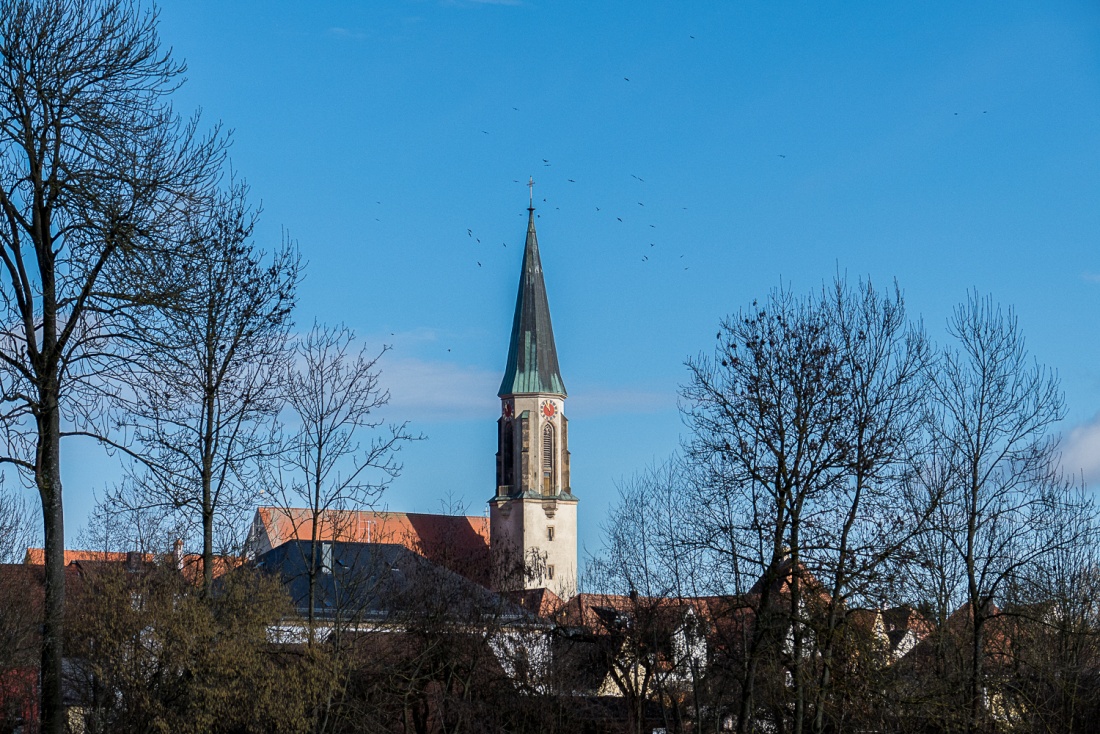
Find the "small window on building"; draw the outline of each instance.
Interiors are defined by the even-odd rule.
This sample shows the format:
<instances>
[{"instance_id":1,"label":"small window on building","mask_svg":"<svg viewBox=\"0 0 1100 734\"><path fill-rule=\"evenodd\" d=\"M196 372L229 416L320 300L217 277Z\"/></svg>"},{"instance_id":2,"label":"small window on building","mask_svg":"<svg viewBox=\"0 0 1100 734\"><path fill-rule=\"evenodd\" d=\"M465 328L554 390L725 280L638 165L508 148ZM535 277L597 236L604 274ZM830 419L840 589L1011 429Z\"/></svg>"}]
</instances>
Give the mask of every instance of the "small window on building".
<instances>
[{"instance_id":1,"label":"small window on building","mask_svg":"<svg viewBox=\"0 0 1100 734\"><path fill-rule=\"evenodd\" d=\"M555 536L555 530L554 526L549 526L547 529L547 538L549 541L553 541Z\"/></svg>"},{"instance_id":2,"label":"small window on building","mask_svg":"<svg viewBox=\"0 0 1100 734\"><path fill-rule=\"evenodd\" d=\"M554 565L547 565L547 578L552 581L554 577Z\"/></svg>"},{"instance_id":3,"label":"small window on building","mask_svg":"<svg viewBox=\"0 0 1100 734\"><path fill-rule=\"evenodd\" d=\"M321 546L321 571L324 573L332 573L333 565L333 550L332 543L323 543Z\"/></svg>"}]
</instances>

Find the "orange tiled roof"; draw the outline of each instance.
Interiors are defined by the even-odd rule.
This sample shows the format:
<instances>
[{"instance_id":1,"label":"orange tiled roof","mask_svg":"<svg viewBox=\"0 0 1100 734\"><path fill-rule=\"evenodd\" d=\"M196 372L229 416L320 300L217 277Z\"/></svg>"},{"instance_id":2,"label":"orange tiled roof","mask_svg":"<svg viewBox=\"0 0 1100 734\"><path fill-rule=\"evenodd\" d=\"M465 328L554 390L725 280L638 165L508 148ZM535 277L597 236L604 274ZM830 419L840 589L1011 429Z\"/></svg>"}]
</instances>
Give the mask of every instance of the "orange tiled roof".
<instances>
[{"instance_id":1,"label":"orange tiled roof","mask_svg":"<svg viewBox=\"0 0 1100 734\"><path fill-rule=\"evenodd\" d=\"M91 562L125 563L129 562L146 563L153 563L160 559L167 558L171 554L164 554L79 550L64 550L64 562L66 566L74 563ZM183 554L176 562L186 578L196 584L201 583L203 574L202 559L201 554ZM214 577L218 578L230 570L243 564L244 558L232 556L214 556ZM45 565L45 553L44 548L27 548L23 561L23 565L40 566Z\"/></svg>"},{"instance_id":2,"label":"orange tiled roof","mask_svg":"<svg viewBox=\"0 0 1100 734\"><path fill-rule=\"evenodd\" d=\"M201 554L188 553L182 556L179 561L179 567L185 577L191 582L197 585L202 583L203 575L203 559ZM214 555L213 560L213 575L215 579L220 577L229 571L243 565L245 557Z\"/></svg>"},{"instance_id":3,"label":"orange tiled roof","mask_svg":"<svg viewBox=\"0 0 1100 734\"><path fill-rule=\"evenodd\" d=\"M124 562L130 559L131 554L124 552L117 552L82 550L64 550L64 565L79 561L93 561ZM45 565L45 552L43 548L28 547L26 551L23 562L26 565ZM153 562L157 556L150 554L137 554L136 559L142 562Z\"/></svg>"},{"instance_id":4,"label":"orange tiled roof","mask_svg":"<svg viewBox=\"0 0 1100 734\"><path fill-rule=\"evenodd\" d=\"M418 551L417 544L431 545L443 540L448 540L465 545L489 544L489 520L484 517L376 511L329 511L321 513L317 539L323 541L396 543ZM257 512L266 529L273 547L293 539L311 540L313 531L312 511L304 508L291 508L259 507Z\"/></svg>"},{"instance_id":5,"label":"orange tiled roof","mask_svg":"<svg viewBox=\"0 0 1100 734\"><path fill-rule=\"evenodd\" d=\"M478 583L488 584L490 567L489 548L489 522L487 517L356 510L341 511L331 510L321 513L317 531L317 541L328 541L399 544ZM313 516L310 510L302 508L259 507L256 517L263 526L272 548L292 540L311 540L313 535Z\"/></svg>"}]
</instances>

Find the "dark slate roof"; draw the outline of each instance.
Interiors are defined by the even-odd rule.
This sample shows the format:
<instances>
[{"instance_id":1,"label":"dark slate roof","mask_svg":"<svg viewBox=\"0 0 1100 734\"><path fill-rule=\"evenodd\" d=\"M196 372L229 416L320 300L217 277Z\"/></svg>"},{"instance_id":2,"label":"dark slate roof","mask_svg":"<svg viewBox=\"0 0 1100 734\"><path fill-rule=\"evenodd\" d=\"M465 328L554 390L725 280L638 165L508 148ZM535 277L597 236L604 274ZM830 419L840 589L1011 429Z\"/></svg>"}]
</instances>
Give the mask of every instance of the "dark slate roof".
<instances>
[{"instance_id":1,"label":"dark slate roof","mask_svg":"<svg viewBox=\"0 0 1100 734\"><path fill-rule=\"evenodd\" d=\"M547 393L565 396L566 392L560 375L547 297L539 254L534 218L534 209L531 207L520 280L505 374L498 392L499 396L530 393Z\"/></svg>"},{"instance_id":2,"label":"dark slate roof","mask_svg":"<svg viewBox=\"0 0 1100 734\"><path fill-rule=\"evenodd\" d=\"M444 616L452 621L470 622L488 617L516 622L534 620L533 616L514 603L398 544L337 542L321 544L330 549L318 553L319 559L331 558L331 568L316 575L315 614L321 618L339 617L346 621L397 621L432 613L434 606L439 606ZM308 614L309 568L311 541L291 540L257 557L255 564L261 569L279 575L301 616Z\"/></svg>"}]
</instances>

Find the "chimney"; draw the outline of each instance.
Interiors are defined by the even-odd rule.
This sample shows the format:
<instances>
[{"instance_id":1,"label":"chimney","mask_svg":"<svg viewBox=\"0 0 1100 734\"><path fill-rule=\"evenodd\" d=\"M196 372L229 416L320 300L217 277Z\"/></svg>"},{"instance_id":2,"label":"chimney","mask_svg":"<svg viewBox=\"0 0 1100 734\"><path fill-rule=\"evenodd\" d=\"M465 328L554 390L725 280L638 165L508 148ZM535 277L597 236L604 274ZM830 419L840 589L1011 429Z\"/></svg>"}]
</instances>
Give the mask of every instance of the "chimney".
<instances>
[{"instance_id":1,"label":"chimney","mask_svg":"<svg viewBox=\"0 0 1100 734\"><path fill-rule=\"evenodd\" d=\"M184 566L183 551L184 544L181 538L177 538L173 547L173 560L177 569L182 571Z\"/></svg>"}]
</instances>

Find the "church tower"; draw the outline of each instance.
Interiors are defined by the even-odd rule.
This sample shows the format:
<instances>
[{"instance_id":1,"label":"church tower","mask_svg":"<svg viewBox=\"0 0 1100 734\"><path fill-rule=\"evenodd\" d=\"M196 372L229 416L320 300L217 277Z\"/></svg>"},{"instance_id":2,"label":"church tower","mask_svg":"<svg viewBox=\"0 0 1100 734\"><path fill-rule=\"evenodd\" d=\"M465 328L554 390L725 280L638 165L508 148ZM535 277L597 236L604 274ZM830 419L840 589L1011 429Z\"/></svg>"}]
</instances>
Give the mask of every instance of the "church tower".
<instances>
[{"instance_id":1,"label":"church tower","mask_svg":"<svg viewBox=\"0 0 1100 734\"><path fill-rule=\"evenodd\" d=\"M577 499L570 491L568 423L563 410L566 393L560 374L537 240L532 201L505 374L498 392L501 402L496 460L496 495L489 501L491 542L496 588L504 590L547 588L566 599L577 592Z\"/></svg>"}]
</instances>

